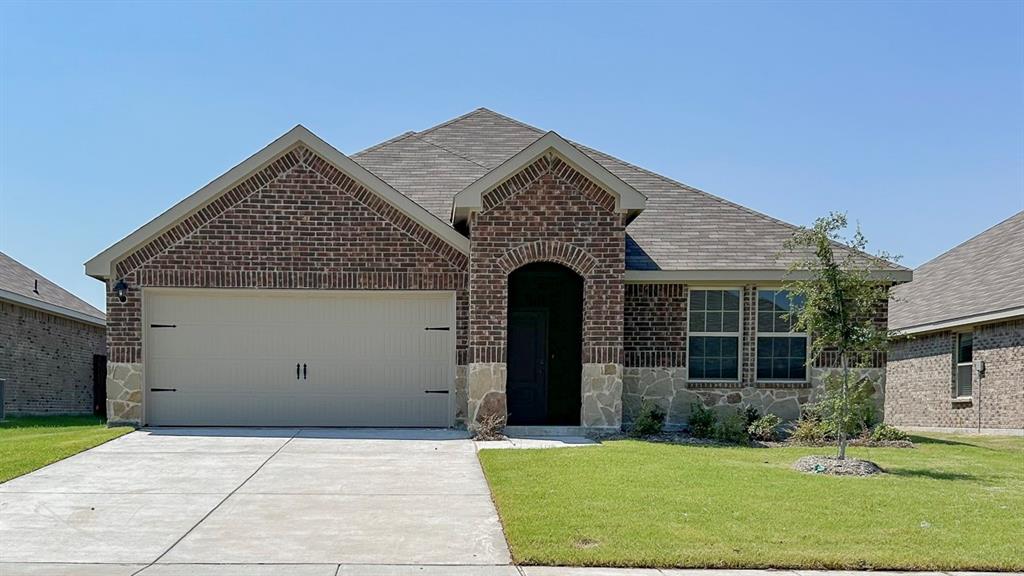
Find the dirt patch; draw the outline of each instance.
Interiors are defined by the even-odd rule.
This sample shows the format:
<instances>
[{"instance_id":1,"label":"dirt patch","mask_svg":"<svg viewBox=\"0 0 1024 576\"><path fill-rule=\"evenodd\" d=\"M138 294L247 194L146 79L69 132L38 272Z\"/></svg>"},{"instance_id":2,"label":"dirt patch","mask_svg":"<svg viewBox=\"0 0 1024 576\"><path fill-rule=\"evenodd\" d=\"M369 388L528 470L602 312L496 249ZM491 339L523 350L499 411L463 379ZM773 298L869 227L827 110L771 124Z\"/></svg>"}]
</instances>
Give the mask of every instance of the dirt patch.
<instances>
[{"instance_id":1,"label":"dirt patch","mask_svg":"<svg viewBox=\"0 0 1024 576\"><path fill-rule=\"evenodd\" d=\"M841 460L835 457L814 455L801 457L793 465L794 469L804 473L849 476L868 476L885 472L877 465L870 461L848 458Z\"/></svg>"}]
</instances>

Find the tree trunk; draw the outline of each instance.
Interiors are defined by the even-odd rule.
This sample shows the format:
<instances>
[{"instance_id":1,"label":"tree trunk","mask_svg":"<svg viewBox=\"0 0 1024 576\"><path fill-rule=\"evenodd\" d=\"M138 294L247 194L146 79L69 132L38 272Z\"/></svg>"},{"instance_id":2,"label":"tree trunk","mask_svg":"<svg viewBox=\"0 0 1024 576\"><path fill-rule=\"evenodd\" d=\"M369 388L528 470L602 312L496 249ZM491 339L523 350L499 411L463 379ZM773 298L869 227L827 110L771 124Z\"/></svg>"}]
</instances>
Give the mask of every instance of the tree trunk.
<instances>
[{"instance_id":1,"label":"tree trunk","mask_svg":"<svg viewBox=\"0 0 1024 576\"><path fill-rule=\"evenodd\" d=\"M840 353L843 374L842 375L841 400L840 413L838 421L838 460L845 460L847 442L846 425L848 421L849 405L849 367L845 351Z\"/></svg>"}]
</instances>

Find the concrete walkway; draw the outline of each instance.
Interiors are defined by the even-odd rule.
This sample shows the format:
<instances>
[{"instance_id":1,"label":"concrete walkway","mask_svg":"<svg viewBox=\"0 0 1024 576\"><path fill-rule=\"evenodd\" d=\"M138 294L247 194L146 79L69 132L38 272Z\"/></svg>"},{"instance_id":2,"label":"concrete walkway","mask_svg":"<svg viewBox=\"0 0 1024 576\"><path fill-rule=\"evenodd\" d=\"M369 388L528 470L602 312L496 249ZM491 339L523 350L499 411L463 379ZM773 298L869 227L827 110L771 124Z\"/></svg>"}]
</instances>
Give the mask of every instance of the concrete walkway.
<instances>
[{"instance_id":1,"label":"concrete walkway","mask_svg":"<svg viewBox=\"0 0 1024 576\"><path fill-rule=\"evenodd\" d=\"M185 574L335 574L341 565L358 567L356 574L375 569L364 565L460 565L467 575L487 566L509 567L510 555L472 443L463 433L441 430L239 429L156 429L136 432L0 485L0 574L131 574L162 575Z\"/></svg>"}]
</instances>

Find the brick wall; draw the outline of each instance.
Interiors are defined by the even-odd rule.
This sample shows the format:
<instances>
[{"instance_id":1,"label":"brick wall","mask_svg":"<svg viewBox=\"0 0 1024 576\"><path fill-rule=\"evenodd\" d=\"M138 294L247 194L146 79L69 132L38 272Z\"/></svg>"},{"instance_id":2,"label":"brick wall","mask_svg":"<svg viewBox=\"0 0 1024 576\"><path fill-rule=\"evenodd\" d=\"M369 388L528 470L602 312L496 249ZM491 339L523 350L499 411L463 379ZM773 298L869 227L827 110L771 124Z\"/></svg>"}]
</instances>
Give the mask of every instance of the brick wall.
<instances>
[{"instance_id":1,"label":"brick wall","mask_svg":"<svg viewBox=\"0 0 1024 576\"><path fill-rule=\"evenodd\" d=\"M0 302L0 378L6 378L6 410L11 413L91 413L93 408L93 354L104 354L105 328L5 302Z\"/></svg>"},{"instance_id":2,"label":"brick wall","mask_svg":"<svg viewBox=\"0 0 1024 576\"><path fill-rule=\"evenodd\" d=\"M947 331L902 339L894 343L889 354L885 408L886 422L902 426L969 429L1024 429L1024 320L974 326L974 359L986 361L986 373L984 379L973 376L972 397L969 401L954 401L956 333Z\"/></svg>"},{"instance_id":3,"label":"brick wall","mask_svg":"<svg viewBox=\"0 0 1024 576\"><path fill-rule=\"evenodd\" d=\"M624 291L624 255L625 235L622 215L614 212L614 198L556 157L544 156L483 197L483 210L471 216L472 257L470 267L470 299L469 338L471 362L505 362L508 273L530 261L550 261L568 266L584 278L583 363L622 363Z\"/></svg>"},{"instance_id":4,"label":"brick wall","mask_svg":"<svg viewBox=\"0 0 1024 576\"><path fill-rule=\"evenodd\" d=\"M650 366L681 367L686 365L686 344L688 286L681 284L626 284L625 289L624 332L624 366Z\"/></svg>"},{"instance_id":5,"label":"brick wall","mask_svg":"<svg viewBox=\"0 0 1024 576\"><path fill-rule=\"evenodd\" d=\"M111 362L141 362L141 287L161 287L416 290L455 290L457 298L457 346L459 357L465 357L466 341L468 258L306 148L299 146L116 264L118 275L108 286L108 341ZM119 303L111 288L118 278L124 278L130 286L127 302Z\"/></svg>"}]
</instances>

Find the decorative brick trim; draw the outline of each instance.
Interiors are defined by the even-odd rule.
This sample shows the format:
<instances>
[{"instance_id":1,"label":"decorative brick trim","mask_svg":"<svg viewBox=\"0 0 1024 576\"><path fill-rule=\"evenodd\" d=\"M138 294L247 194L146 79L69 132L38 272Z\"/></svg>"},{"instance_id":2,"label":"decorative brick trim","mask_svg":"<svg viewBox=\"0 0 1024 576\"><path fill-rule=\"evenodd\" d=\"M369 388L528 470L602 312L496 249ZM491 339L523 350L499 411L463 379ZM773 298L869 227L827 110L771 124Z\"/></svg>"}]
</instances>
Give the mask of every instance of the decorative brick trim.
<instances>
[{"instance_id":1,"label":"decorative brick trim","mask_svg":"<svg viewBox=\"0 0 1024 576\"><path fill-rule=\"evenodd\" d=\"M553 240L542 240L523 244L508 251L498 259L497 264L500 270L506 275L527 264L538 262L552 262L564 265L583 277L586 278L596 266L596 260L582 249L572 244Z\"/></svg>"},{"instance_id":2,"label":"decorative brick trim","mask_svg":"<svg viewBox=\"0 0 1024 576\"><path fill-rule=\"evenodd\" d=\"M483 195L481 200L482 206L482 211L486 212L501 204L507 199L528 188L544 175L550 174L564 183L574 187L581 194L610 212L614 211L616 202L614 196L568 164L558 156L550 153L543 156L524 168L519 172Z\"/></svg>"},{"instance_id":3,"label":"decorative brick trim","mask_svg":"<svg viewBox=\"0 0 1024 576\"><path fill-rule=\"evenodd\" d=\"M276 289L365 290L461 290L466 288L468 276L464 273L376 272L326 272L259 270L220 270L144 269L139 271L139 283L144 286L161 287Z\"/></svg>"},{"instance_id":4,"label":"decorative brick trim","mask_svg":"<svg viewBox=\"0 0 1024 576\"><path fill-rule=\"evenodd\" d=\"M750 387L749 383L737 382L722 382L700 381L686 381L686 387L692 389L741 389Z\"/></svg>"}]
</instances>

